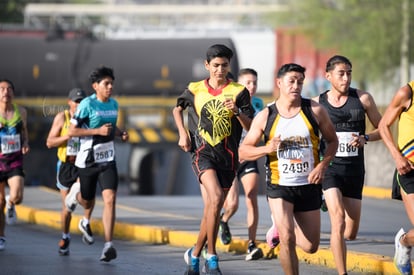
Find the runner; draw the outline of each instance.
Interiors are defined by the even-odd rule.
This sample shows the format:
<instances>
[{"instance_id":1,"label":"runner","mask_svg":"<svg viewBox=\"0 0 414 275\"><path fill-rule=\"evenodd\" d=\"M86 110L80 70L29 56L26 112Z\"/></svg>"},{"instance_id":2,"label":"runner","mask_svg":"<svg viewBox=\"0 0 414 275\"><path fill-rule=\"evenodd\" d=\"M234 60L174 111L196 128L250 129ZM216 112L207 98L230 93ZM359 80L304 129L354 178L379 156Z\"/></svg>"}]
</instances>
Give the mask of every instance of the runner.
<instances>
[{"instance_id":1,"label":"runner","mask_svg":"<svg viewBox=\"0 0 414 275\"><path fill-rule=\"evenodd\" d=\"M237 172L237 176L234 180L224 203L223 207L224 211L220 220L219 234L221 243L226 245L231 242L232 237L228 223L229 219L236 213L239 205L239 182L242 184L244 191L247 210L248 240L247 254L245 258L246 261L260 259L263 255L262 250L256 246L256 235L259 217L259 213L257 197L259 190L259 171L257 161L246 161L241 163ZM247 88L250 94L251 102L256 114L264 108L263 100L255 96L257 89L257 82L258 74L254 69L248 68L244 68L239 71L238 76L238 83L241 84ZM248 131L243 130L241 141Z\"/></svg>"},{"instance_id":2,"label":"runner","mask_svg":"<svg viewBox=\"0 0 414 275\"><path fill-rule=\"evenodd\" d=\"M400 274L412 274L411 251L414 244L414 231L413 227L414 223L414 156L413 152L414 146L414 115L413 98L414 80L398 89L386 110L380 122L379 127L380 133L384 142L391 154L395 162L396 168L394 175L395 185L397 191L394 198L402 199L406 213L412 225L410 229L406 232L402 227L395 236L395 248L394 263ZM395 142L390 128L398 118L398 136ZM400 192L400 198L397 197Z\"/></svg>"},{"instance_id":3,"label":"runner","mask_svg":"<svg viewBox=\"0 0 414 275\"><path fill-rule=\"evenodd\" d=\"M115 220L115 214L116 194L119 180L115 157L114 138L119 137L124 141L128 141L128 133L119 129L116 125L118 114L118 102L111 97L115 80L112 68L104 67L95 68L90 75L90 80L95 93L87 97L81 101L74 116L71 120L69 131L70 136L80 136L80 149L76 159L75 164L78 168L80 181L81 185L74 184L71 189L65 200L66 208L73 209L78 202L87 210L91 210L95 203L97 185L99 184L101 190L104 204L104 208L102 216L105 244L101 255L100 260L107 262L117 258L117 252L112 243Z\"/></svg>"},{"instance_id":4,"label":"runner","mask_svg":"<svg viewBox=\"0 0 414 275\"><path fill-rule=\"evenodd\" d=\"M291 63L283 65L278 71L276 82L280 90L280 95L275 102L269 105L255 117L247 134L239 149L240 159L246 161L256 160L262 157L266 156L267 188L267 195L272 215L280 236L280 249L279 258L285 274L299 274L298 257L296 251L296 245L308 253L315 253L319 247L320 235L321 182L328 165L334 156L338 144L333 125L325 109L319 104L309 99L302 98L301 94L305 77L305 68L297 64ZM327 142L327 149L323 160L319 162L319 132ZM264 136L264 145L259 144Z\"/></svg>"},{"instance_id":5,"label":"runner","mask_svg":"<svg viewBox=\"0 0 414 275\"><path fill-rule=\"evenodd\" d=\"M62 238L59 243L59 253L62 255L69 255L69 249L71 238L69 230L72 216L71 213L74 209L68 210L65 205L65 199L72 185L75 183L79 184L79 175L77 167L74 165L79 148L79 137L72 137L68 135L70 120L73 116L80 101L86 97L86 93L82 90L78 88L73 88L68 95L68 102L69 110L62 111L56 114L47 139L46 144L48 148L58 147L57 154L58 158L57 167L57 181L56 185L60 192L62 200L61 220L62 234ZM79 223L79 228L83 234L83 241L87 244L93 244L94 240L89 222L92 213L93 207L84 211L84 216Z\"/></svg>"},{"instance_id":6,"label":"runner","mask_svg":"<svg viewBox=\"0 0 414 275\"><path fill-rule=\"evenodd\" d=\"M27 154L30 150L28 142L27 115L26 109L13 103L14 93L14 85L9 79L0 79L0 135L1 141L0 164L0 250L4 250L6 241L5 236L5 222L10 225L16 224L17 216L15 209L15 205L20 204L23 200L24 186L23 155ZM9 188L9 195L6 196L6 184ZM6 207L6 216L3 212Z\"/></svg>"},{"instance_id":7,"label":"runner","mask_svg":"<svg viewBox=\"0 0 414 275\"><path fill-rule=\"evenodd\" d=\"M224 45L217 44L210 47L206 54L205 67L209 72L209 78L196 82L190 83L187 89L178 97L176 106L173 110L173 115L179 134L179 140L178 144L183 151L191 152L193 169L199 181L204 205L204 210L197 241L194 247L188 249L185 253L184 258L187 265L185 274L199 274L199 257L206 242L208 243L208 251L205 264L202 272L209 274L221 274L216 251L216 243L221 209L238 167L238 148L243 128L248 129L254 112L250 102L250 96L248 91L245 87L230 80L226 77L230 69L230 62L233 55L233 51ZM188 130L184 123L183 112L188 108Z\"/></svg>"},{"instance_id":8,"label":"runner","mask_svg":"<svg viewBox=\"0 0 414 275\"><path fill-rule=\"evenodd\" d=\"M336 55L328 60L326 66L326 78L331 84L331 89L324 92L314 99L326 108L331 119L334 124L339 143L336 155L327 169L322 184L323 192L331 223L331 235L330 240L331 248L335 261L338 274L347 274L346 261L346 240L355 240L359 229L361 212L362 194L365 174L364 157L364 146L369 142L379 140L380 136L377 127L381 117L372 96L367 92L350 87L352 79L352 65L347 57ZM366 116L375 128L371 133L366 133Z\"/></svg>"}]
</instances>

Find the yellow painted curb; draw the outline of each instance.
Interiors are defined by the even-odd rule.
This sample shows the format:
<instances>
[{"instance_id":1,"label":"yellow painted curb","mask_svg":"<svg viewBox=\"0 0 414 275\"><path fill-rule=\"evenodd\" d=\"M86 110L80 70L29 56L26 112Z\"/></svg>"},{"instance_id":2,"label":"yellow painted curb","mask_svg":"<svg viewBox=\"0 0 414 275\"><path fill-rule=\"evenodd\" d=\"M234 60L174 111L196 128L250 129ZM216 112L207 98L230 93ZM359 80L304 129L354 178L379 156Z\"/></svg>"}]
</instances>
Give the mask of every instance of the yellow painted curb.
<instances>
[{"instance_id":1,"label":"yellow painted curb","mask_svg":"<svg viewBox=\"0 0 414 275\"><path fill-rule=\"evenodd\" d=\"M391 189L383 188L378 187L364 186L363 191L363 196L368 197L380 199L391 199Z\"/></svg>"}]
</instances>

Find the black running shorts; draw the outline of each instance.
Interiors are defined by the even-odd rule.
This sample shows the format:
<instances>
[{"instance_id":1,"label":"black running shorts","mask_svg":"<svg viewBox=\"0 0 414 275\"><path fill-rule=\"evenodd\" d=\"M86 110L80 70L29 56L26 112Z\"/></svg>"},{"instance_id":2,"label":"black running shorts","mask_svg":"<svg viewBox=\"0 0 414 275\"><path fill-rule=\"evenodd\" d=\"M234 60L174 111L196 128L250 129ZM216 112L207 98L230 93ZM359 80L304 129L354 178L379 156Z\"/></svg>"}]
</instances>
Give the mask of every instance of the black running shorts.
<instances>
[{"instance_id":1,"label":"black running shorts","mask_svg":"<svg viewBox=\"0 0 414 275\"><path fill-rule=\"evenodd\" d=\"M90 167L84 168L79 168L79 176L81 184L81 194L83 199L88 200L92 200L95 198L97 185L98 183L101 189L102 190L109 189L117 191L118 185L118 174L116 164L115 162L110 162L103 165L95 165Z\"/></svg>"},{"instance_id":2,"label":"black running shorts","mask_svg":"<svg viewBox=\"0 0 414 275\"><path fill-rule=\"evenodd\" d=\"M414 170L411 170L410 172L404 175L399 175L397 171L393 172L396 173L394 175L396 182L406 194L413 194L414 192Z\"/></svg>"},{"instance_id":3,"label":"black running shorts","mask_svg":"<svg viewBox=\"0 0 414 275\"><path fill-rule=\"evenodd\" d=\"M280 198L293 204L294 204L294 212L298 212L311 211L315 210L320 209L322 202L322 197L321 186L318 184L310 184L299 186L282 186L275 184L267 183L267 196L270 198Z\"/></svg>"},{"instance_id":4,"label":"black running shorts","mask_svg":"<svg viewBox=\"0 0 414 275\"><path fill-rule=\"evenodd\" d=\"M259 170L258 168L257 161L245 161L241 163L240 162L239 170L238 168L237 176L239 180L240 181L243 176L250 173L255 173L259 174Z\"/></svg>"},{"instance_id":5,"label":"black running shorts","mask_svg":"<svg viewBox=\"0 0 414 275\"><path fill-rule=\"evenodd\" d=\"M364 175L356 176L349 176L337 175L339 174L334 175L326 173L323 180L322 185L322 190L326 190L330 188L338 188L342 193L344 197L352 198L362 200L362 194L364 182Z\"/></svg>"}]
</instances>

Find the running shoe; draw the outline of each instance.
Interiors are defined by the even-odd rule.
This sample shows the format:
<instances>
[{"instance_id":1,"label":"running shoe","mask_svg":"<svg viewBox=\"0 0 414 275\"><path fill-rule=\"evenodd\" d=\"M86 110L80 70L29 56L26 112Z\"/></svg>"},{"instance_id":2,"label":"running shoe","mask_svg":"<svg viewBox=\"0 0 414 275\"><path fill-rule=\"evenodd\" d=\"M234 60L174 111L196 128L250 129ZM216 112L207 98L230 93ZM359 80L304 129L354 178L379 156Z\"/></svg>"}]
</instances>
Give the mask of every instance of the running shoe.
<instances>
[{"instance_id":1,"label":"running shoe","mask_svg":"<svg viewBox=\"0 0 414 275\"><path fill-rule=\"evenodd\" d=\"M82 233L83 234L82 239L83 242L88 245L92 245L94 242L94 240L93 235L90 226L89 222L87 225L85 225L83 224L83 220L81 219L79 222L78 227L79 229Z\"/></svg>"},{"instance_id":2,"label":"running shoe","mask_svg":"<svg viewBox=\"0 0 414 275\"><path fill-rule=\"evenodd\" d=\"M69 212L73 212L75 210L78 203L77 199L76 198L77 193L81 192L80 191L80 184L79 182L75 182L72 186L70 190L65 199L65 205L67 209Z\"/></svg>"},{"instance_id":3,"label":"running shoe","mask_svg":"<svg viewBox=\"0 0 414 275\"><path fill-rule=\"evenodd\" d=\"M399 272L403 275L410 275L412 274L411 253L411 247L407 247L401 244L400 241L401 237L406 233L402 227L398 232L395 237L395 247L394 264Z\"/></svg>"},{"instance_id":4,"label":"running shoe","mask_svg":"<svg viewBox=\"0 0 414 275\"><path fill-rule=\"evenodd\" d=\"M100 260L101 261L108 262L116 258L117 257L117 253L115 248L112 246L107 246L109 247L104 247Z\"/></svg>"},{"instance_id":5,"label":"running shoe","mask_svg":"<svg viewBox=\"0 0 414 275\"><path fill-rule=\"evenodd\" d=\"M6 222L8 225L12 225L16 224L17 220L17 215L16 213L14 204L11 204L9 201L10 196L8 194L6 197Z\"/></svg>"},{"instance_id":6,"label":"running shoe","mask_svg":"<svg viewBox=\"0 0 414 275\"><path fill-rule=\"evenodd\" d=\"M59 242L59 254L63 256L69 255L69 248L70 242L70 238L62 238Z\"/></svg>"},{"instance_id":7,"label":"running shoe","mask_svg":"<svg viewBox=\"0 0 414 275\"><path fill-rule=\"evenodd\" d=\"M272 221L272 225L269 229L266 234L266 241L271 249L276 248L280 241L279 238L279 234L277 230L276 226L273 220L273 217L271 216Z\"/></svg>"},{"instance_id":8,"label":"running shoe","mask_svg":"<svg viewBox=\"0 0 414 275\"><path fill-rule=\"evenodd\" d=\"M211 258L205 261L205 264L202 271L202 274L209 275L222 275L221 271L220 271L218 263L218 259L217 255L213 255Z\"/></svg>"},{"instance_id":9,"label":"running shoe","mask_svg":"<svg viewBox=\"0 0 414 275\"><path fill-rule=\"evenodd\" d=\"M6 239L4 237L0 237L0 251L4 250L6 245Z\"/></svg>"},{"instance_id":10,"label":"running shoe","mask_svg":"<svg viewBox=\"0 0 414 275\"><path fill-rule=\"evenodd\" d=\"M220 240L223 245L227 245L231 242L232 238L231 232L227 222L222 221L222 216L224 215L221 215L219 225L219 230Z\"/></svg>"},{"instance_id":11,"label":"running shoe","mask_svg":"<svg viewBox=\"0 0 414 275\"><path fill-rule=\"evenodd\" d=\"M192 257L192 254L193 248L189 248L184 254L184 259L187 265L186 268L184 275L199 275L199 258L197 257Z\"/></svg>"},{"instance_id":12,"label":"running shoe","mask_svg":"<svg viewBox=\"0 0 414 275\"><path fill-rule=\"evenodd\" d=\"M249 242L248 248L247 250L247 254L245 259L246 261L255 260L259 259L263 257L263 253L261 249L256 246L254 242Z\"/></svg>"}]
</instances>

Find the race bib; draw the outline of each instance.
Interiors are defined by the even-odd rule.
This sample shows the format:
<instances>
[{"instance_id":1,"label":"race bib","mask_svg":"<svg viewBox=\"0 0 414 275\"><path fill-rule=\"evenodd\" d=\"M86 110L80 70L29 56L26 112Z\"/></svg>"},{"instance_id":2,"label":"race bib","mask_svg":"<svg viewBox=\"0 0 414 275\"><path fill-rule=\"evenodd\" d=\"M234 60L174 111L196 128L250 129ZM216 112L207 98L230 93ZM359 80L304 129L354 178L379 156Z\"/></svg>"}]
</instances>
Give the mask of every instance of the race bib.
<instances>
[{"instance_id":1,"label":"race bib","mask_svg":"<svg viewBox=\"0 0 414 275\"><path fill-rule=\"evenodd\" d=\"M2 154L8 154L20 151L21 149L20 133L15 135L5 135L1 137L1 150Z\"/></svg>"},{"instance_id":2,"label":"race bib","mask_svg":"<svg viewBox=\"0 0 414 275\"><path fill-rule=\"evenodd\" d=\"M80 149L80 145L79 138L77 137L73 138L70 138L67 142L66 151L66 155L69 156L76 156Z\"/></svg>"},{"instance_id":3,"label":"race bib","mask_svg":"<svg viewBox=\"0 0 414 275\"><path fill-rule=\"evenodd\" d=\"M353 134L355 135L359 135L359 133L357 132L337 132L338 142L338 146L336 154L337 157L351 157L358 156L358 148L350 145L350 142L354 139Z\"/></svg>"},{"instance_id":4,"label":"race bib","mask_svg":"<svg viewBox=\"0 0 414 275\"><path fill-rule=\"evenodd\" d=\"M109 142L103 143L98 144L93 147L94 157L95 163L102 163L106 162L113 161L115 157L115 152L113 140Z\"/></svg>"},{"instance_id":5,"label":"race bib","mask_svg":"<svg viewBox=\"0 0 414 275\"><path fill-rule=\"evenodd\" d=\"M310 172L311 152L310 148L302 148L290 148L286 150L277 150L278 162L278 167L280 174L281 182L283 178L290 178L303 176L307 176Z\"/></svg>"}]
</instances>

